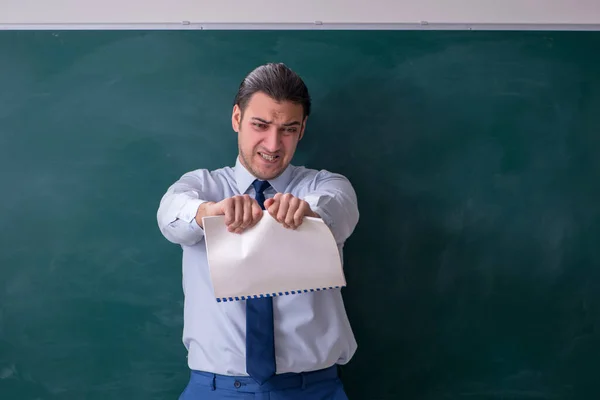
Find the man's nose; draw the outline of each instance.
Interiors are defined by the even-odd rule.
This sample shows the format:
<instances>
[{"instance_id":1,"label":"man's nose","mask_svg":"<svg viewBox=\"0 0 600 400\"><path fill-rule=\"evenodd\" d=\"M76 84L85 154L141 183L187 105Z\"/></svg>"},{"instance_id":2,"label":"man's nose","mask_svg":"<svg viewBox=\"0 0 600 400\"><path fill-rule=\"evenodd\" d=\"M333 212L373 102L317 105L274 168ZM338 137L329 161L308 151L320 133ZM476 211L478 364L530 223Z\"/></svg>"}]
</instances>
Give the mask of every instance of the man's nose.
<instances>
[{"instance_id":1,"label":"man's nose","mask_svg":"<svg viewBox=\"0 0 600 400\"><path fill-rule=\"evenodd\" d=\"M280 149L279 148L280 138L280 134L277 128L276 127L272 127L267 133L265 137L264 136L263 144L268 151L271 152L275 152Z\"/></svg>"}]
</instances>

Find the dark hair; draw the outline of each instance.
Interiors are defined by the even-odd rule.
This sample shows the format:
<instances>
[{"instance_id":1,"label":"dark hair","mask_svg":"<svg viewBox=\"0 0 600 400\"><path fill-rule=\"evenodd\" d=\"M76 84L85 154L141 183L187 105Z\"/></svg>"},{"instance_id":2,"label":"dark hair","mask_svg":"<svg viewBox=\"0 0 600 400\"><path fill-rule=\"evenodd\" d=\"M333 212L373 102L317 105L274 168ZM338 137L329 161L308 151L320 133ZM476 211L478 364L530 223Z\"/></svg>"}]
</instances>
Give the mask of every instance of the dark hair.
<instances>
[{"instance_id":1,"label":"dark hair","mask_svg":"<svg viewBox=\"0 0 600 400\"><path fill-rule=\"evenodd\" d=\"M258 67L248 74L241 83L235 98L234 104L238 105L243 113L252 95L258 92L262 92L278 102L289 101L303 106L304 114L304 118L310 114L311 105L311 101L308 90L302 79L292 70L283 63L269 63Z\"/></svg>"}]
</instances>

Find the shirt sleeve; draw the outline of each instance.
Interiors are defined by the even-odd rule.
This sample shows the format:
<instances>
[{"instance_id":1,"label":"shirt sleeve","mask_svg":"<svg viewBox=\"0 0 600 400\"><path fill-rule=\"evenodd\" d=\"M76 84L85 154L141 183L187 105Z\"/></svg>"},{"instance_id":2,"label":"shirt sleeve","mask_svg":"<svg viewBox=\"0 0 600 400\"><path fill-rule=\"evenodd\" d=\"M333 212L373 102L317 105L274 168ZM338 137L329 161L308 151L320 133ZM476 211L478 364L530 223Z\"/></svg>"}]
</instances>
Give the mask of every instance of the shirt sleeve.
<instances>
[{"instance_id":1,"label":"shirt sleeve","mask_svg":"<svg viewBox=\"0 0 600 400\"><path fill-rule=\"evenodd\" d=\"M315 178L314 185L308 193L303 199L308 203L313 211L319 215L330 229L338 245L342 245L353 232L359 220L359 214L356 193L349 180L344 176L326 171L320 171Z\"/></svg>"},{"instance_id":2,"label":"shirt sleeve","mask_svg":"<svg viewBox=\"0 0 600 400\"><path fill-rule=\"evenodd\" d=\"M204 180L205 176L201 171L193 171L185 174L169 188L162 198L157 213L157 218L159 229L166 239L173 243L190 246L199 242L204 236L204 231L196 222L195 217L199 206L206 201L203 197Z\"/></svg>"}]
</instances>

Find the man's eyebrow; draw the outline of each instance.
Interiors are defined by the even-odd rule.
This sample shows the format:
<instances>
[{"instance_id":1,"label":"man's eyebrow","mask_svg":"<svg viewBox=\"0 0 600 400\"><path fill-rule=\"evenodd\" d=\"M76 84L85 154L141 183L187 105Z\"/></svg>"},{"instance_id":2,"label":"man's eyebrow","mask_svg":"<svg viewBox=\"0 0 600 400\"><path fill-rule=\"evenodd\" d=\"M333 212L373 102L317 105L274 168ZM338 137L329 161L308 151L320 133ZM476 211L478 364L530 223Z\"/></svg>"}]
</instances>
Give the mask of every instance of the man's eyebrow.
<instances>
[{"instance_id":1,"label":"man's eyebrow","mask_svg":"<svg viewBox=\"0 0 600 400\"><path fill-rule=\"evenodd\" d=\"M282 126L287 127L300 125L302 124L298 121L293 121L288 123L282 124ZM272 122L273 121L268 121L258 117L252 117L252 120L255 120L265 124L271 124Z\"/></svg>"},{"instance_id":2,"label":"man's eyebrow","mask_svg":"<svg viewBox=\"0 0 600 400\"><path fill-rule=\"evenodd\" d=\"M267 124L271 124L271 121L267 121L261 118L256 117L252 117L253 120L256 120L262 123Z\"/></svg>"}]
</instances>

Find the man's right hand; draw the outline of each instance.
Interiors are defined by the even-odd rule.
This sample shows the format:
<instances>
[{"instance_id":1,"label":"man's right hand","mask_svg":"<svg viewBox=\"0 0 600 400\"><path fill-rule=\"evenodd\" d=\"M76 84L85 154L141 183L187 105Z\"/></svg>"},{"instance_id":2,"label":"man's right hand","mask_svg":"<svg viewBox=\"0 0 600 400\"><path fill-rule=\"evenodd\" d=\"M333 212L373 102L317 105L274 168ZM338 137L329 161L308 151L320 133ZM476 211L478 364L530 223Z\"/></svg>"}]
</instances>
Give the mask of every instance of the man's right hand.
<instances>
[{"instance_id":1,"label":"man's right hand","mask_svg":"<svg viewBox=\"0 0 600 400\"><path fill-rule=\"evenodd\" d=\"M258 223L263 215L263 211L260 207L255 199L246 194L244 195L239 195L227 198L219 202L206 202L201 204L198 208L195 219L198 225L203 228L202 218L206 216L212 216L225 215L225 223L230 232L240 233Z\"/></svg>"}]
</instances>

